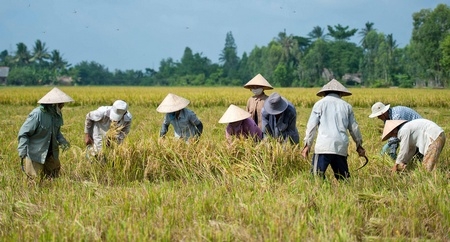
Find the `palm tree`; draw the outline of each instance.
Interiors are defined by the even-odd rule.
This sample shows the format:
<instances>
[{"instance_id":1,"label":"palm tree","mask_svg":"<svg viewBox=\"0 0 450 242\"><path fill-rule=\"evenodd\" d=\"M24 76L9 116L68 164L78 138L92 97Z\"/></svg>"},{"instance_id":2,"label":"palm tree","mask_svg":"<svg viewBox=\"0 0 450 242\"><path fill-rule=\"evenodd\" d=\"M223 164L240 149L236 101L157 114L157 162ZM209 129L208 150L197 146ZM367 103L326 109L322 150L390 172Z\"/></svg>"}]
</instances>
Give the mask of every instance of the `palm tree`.
<instances>
[{"instance_id":1,"label":"palm tree","mask_svg":"<svg viewBox=\"0 0 450 242\"><path fill-rule=\"evenodd\" d=\"M46 44L40 41L42 40L36 40L35 45L33 51L33 55L31 59L29 60L32 62L37 61L37 63L42 65L43 64L45 59L49 59L50 58L50 54L49 54L45 45Z\"/></svg>"},{"instance_id":2,"label":"palm tree","mask_svg":"<svg viewBox=\"0 0 450 242\"><path fill-rule=\"evenodd\" d=\"M314 40L320 40L318 39L326 40L327 36L327 34L325 34L325 29L320 27L321 26L315 26L311 32L309 33L308 34L309 37Z\"/></svg>"},{"instance_id":3,"label":"palm tree","mask_svg":"<svg viewBox=\"0 0 450 242\"><path fill-rule=\"evenodd\" d=\"M30 54L25 44L21 42L16 45L17 47L16 56L15 54L13 62L19 65L25 65L29 64L30 56Z\"/></svg>"},{"instance_id":4,"label":"palm tree","mask_svg":"<svg viewBox=\"0 0 450 242\"><path fill-rule=\"evenodd\" d=\"M10 66L11 63L12 65L12 58L14 58L10 56L7 50L5 50L0 53L0 66Z\"/></svg>"},{"instance_id":5,"label":"palm tree","mask_svg":"<svg viewBox=\"0 0 450 242\"><path fill-rule=\"evenodd\" d=\"M58 50L54 50L51 52L50 61L50 67L56 72L60 72L64 70L68 65L67 61L65 61L62 57L62 56Z\"/></svg>"},{"instance_id":6,"label":"palm tree","mask_svg":"<svg viewBox=\"0 0 450 242\"><path fill-rule=\"evenodd\" d=\"M366 44L365 42L367 34L371 31L376 31L375 27L374 29L373 27L374 23L370 22L366 22L365 24L365 28L361 29L358 33L360 34L358 35L362 37L362 38L360 42L363 48L366 48Z\"/></svg>"},{"instance_id":7,"label":"palm tree","mask_svg":"<svg viewBox=\"0 0 450 242\"><path fill-rule=\"evenodd\" d=\"M294 39L292 35L287 36L285 32L280 32L278 35L277 41L281 44L283 51L283 53L282 60L287 64L292 61L294 65L295 64L297 63L296 57L298 56L298 44L296 40Z\"/></svg>"}]
</instances>

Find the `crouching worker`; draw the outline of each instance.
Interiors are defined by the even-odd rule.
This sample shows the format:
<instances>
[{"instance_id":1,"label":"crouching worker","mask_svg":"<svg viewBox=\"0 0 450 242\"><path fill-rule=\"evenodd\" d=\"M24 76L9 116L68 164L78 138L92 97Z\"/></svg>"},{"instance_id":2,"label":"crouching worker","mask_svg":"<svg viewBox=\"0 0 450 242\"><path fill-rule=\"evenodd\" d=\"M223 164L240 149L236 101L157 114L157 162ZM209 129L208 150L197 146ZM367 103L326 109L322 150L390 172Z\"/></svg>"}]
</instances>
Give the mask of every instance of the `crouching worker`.
<instances>
[{"instance_id":1,"label":"crouching worker","mask_svg":"<svg viewBox=\"0 0 450 242\"><path fill-rule=\"evenodd\" d=\"M70 147L69 143L64 137L60 129L63 124L63 118L61 110L65 103L75 101L70 97L59 89L55 87L37 102L41 105L34 109L28 116L26 120L21 127L18 134L18 151L22 164L22 168L29 178L33 179L39 176L47 178L55 178L59 176L60 169L59 150L59 145L64 150Z\"/></svg>"},{"instance_id":2,"label":"crouching worker","mask_svg":"<svg viewBox=\"0 0 450 242\"><path fill-rule=\"evenodd\" d=\"M186 108L190 101L182 97L169 93L157 108L157 111L165 114L164 117L160 132L160 137L163 138L167 134L170 123L173 126L175 138L179 138L183 139L187 142L192 138L199 138L203 131L203 125L194 112L187 108Z\"/></svg>"},{"instance_id":3,"label":"crouching worker","mask_svg":"<svg viewBox=\"0 0 450 242\"><path fill-rule=\"evenodd\" d=\"M103 143L107 146L111 145L111 142L115 142L120 145L131 130L132 116L128 109L128 104L122 100L116 100L112 106L102 106L95 110L91 111L86 115L84 132L85 134L84 142L88 148L87 156L92 155L97 156L102 149Z\"/></svg>"},{"instance_id":4,"label":"crouching worker","mask_svg":"<svg viewBox=\"0 0 450 242\"><path fill-rule=\"evenodd\" d=\"M413 157L416 152L416 148L418 148L419 152L424 155L422 163L427 171L432 171L434 168L445 143L446 138L445 135L444 130L435 123L426 119L415 119L410 121L404 120L387 120L385 124L382 137L382 142L392 137L396 137L400 140L399 149L394 167L392 169L393 172L404 170Z\"/></svg>"},{"instance_id":5,"label":"crouching worker","mask_svg":"<svg viewBox=\"0 0 450 242\"><path fill-rule=\"evenodd\" d=\"M262 140L262 131L251 117L251 114L235 105L231 104L229 107L220 119L218 123L228 123L225 130L225 135L228 142L232 144L232 137L252 138L256 142Z\"/></svg>"}]
</instances>

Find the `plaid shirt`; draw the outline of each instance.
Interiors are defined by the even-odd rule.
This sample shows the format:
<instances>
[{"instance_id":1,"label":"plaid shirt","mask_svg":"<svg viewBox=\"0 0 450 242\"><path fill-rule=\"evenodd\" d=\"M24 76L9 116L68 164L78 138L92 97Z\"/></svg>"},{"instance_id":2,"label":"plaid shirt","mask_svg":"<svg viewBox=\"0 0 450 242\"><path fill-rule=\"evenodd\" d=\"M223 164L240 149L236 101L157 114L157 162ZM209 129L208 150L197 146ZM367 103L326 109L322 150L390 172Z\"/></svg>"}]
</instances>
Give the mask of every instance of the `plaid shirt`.
<instances>
[{"instance_id":1,"label":"plaid shirt","mask_svg":"<svg viewBox=\"0 0 450 242\"><path fill-rule=\"evenodd\" d=\"M389 109L389 119L392 120L405 120L409 121L422 118L416 111L408 107L402 106L396 106Z\"/></svg>"}]
</instances>

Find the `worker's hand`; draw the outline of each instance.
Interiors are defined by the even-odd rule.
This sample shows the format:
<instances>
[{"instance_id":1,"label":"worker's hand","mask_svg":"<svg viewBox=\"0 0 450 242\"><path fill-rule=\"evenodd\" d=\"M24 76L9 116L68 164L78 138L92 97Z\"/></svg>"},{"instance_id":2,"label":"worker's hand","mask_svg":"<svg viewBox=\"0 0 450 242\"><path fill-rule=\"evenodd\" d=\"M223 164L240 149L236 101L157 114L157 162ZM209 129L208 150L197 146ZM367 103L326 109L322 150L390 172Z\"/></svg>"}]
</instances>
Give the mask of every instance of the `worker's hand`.
<instances>
[{"instance_id":1,"label":"worker's hand","mask_svg":"<svg viewBox=\"0 0 450 242\"><path fill-rule=\"evenodd\" d=\"M393 168L392 167L392 172L394 173L396 172L405 170L406 166L406 164L402 163L400 164L395 164Z\"/></svg>"},{"instance_id":2,"label":"worker's hand","mask_svg":"<svg viewBox=\"0 0 450 242\"><path fill-rule=\"evenodd\" d=\"M362 146L358 146L356 152L357 150L358 155L362 157L366 156L366 154L365 150Z\"/></svg>"},{"instance_id":3,"label":"worker's hand","mask_svg":"<svg viewBox=\"0 0 450 242\"><path fill-rule=\"evenodd\" d=\"M304 158L307 158L309 154L309 148L310 147L306 146L302 149L302 152L301 153Z\"/></svg>"},{"instance_id":4,"label":"worker's hand","mask_svg":"<svg viewBox=\"0 0 450 242\"><path fill-rule=\"evenodd\" d=\"M91 137L88 133L86 133L84 139L84 141L86 145L90 145L93 144L93 141Z\"/></svg>"},{"instance_id":5,"label":"worker's hand","mask_svg":"<svg viewBox=\"0 0 450 242\"><path fill-rule=\"evenodd\" d=\"M387 153L388 147L389 149L389 145L387 142L382 148L381 152L380 153L381 155L385 155L383 154Z\"/></svg>"},{"instance_id":6,"label":"worker's hand","mask_svg":"<svg viewBox=\"0 0 450 242\"><path fill-rule=\"evenodd\" d=\"M65 151L69 149L70 147L70 143L66 142L68 143L64 143L60 145L60 146L63 152L64 151Z\"/></svg>"}]
</instances>

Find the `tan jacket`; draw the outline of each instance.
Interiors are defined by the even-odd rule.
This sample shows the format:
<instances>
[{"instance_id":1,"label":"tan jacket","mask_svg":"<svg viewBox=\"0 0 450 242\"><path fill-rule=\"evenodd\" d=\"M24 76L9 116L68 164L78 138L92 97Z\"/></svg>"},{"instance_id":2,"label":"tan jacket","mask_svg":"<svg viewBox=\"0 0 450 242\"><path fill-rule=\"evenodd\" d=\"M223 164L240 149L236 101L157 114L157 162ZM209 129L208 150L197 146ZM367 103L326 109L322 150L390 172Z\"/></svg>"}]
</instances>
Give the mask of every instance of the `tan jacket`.
<instances>
[{"instance_id":1,"label":"tan jacket","mask_svg":"<svg viewBox=\"0 0 450 242\"><path fill-rule=\"evenodd\" d=\"M258 96L253 96L248 99L246 109L251 115L251 117L257 124L260 129L262 129L262 117L261 110L263 107L265 101L268 97L264 92Z\"/></svg>"}]
</instances>

